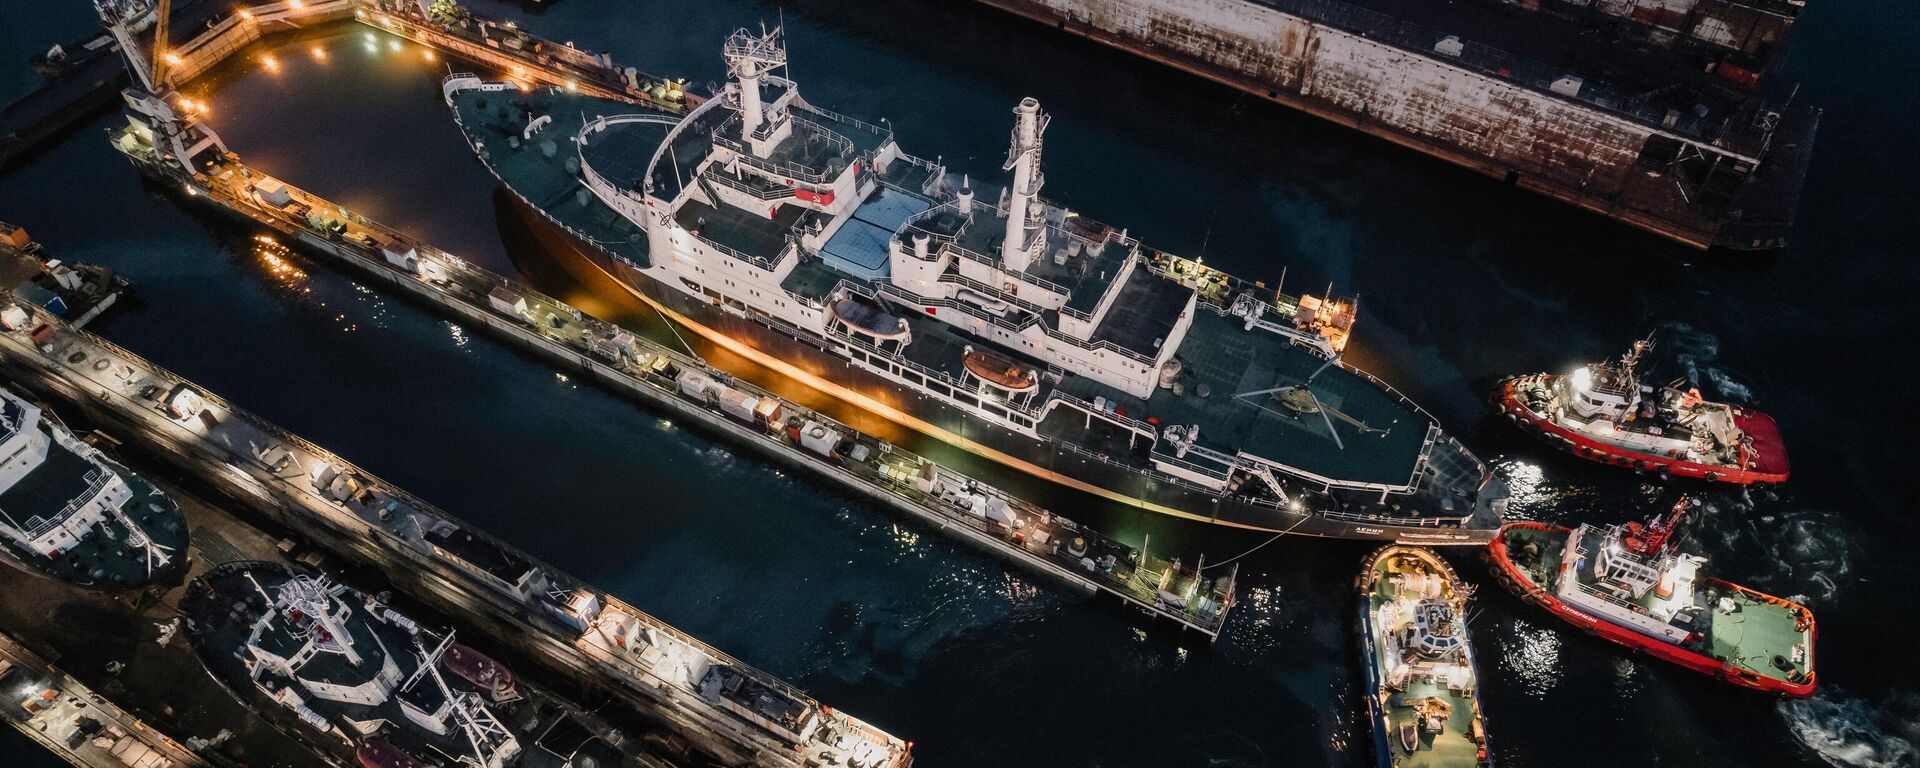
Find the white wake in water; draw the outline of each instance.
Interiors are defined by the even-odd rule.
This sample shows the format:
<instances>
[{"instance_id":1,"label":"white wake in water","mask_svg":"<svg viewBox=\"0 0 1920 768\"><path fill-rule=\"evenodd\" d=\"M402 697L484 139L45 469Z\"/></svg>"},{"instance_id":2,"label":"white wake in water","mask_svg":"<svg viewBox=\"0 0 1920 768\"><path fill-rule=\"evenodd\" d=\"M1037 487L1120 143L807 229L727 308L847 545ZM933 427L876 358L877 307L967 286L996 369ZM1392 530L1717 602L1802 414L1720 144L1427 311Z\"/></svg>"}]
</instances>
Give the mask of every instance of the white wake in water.
<instances>
[{"instance_id":1,"label":"white wake in water","mask_svg":"<svg viewBox=\"0 0 1920 768\"><path fill-rule=\"evenodd\" d=\"M1752 391L1747 385L1734 379L1730 373L1716 364L1720 347L1719 339L1711 333L1697 329L1685 323L1669 323L1661 327L1657 340L1667 346L1673 357L1683 371L1689 384L1697 387L1704 385L1706 390L1717 398L1737 403L1752 403Z\"/></svg>"},{"instance_id":2,"label":"white wake in water","mask_svg":"<svg viewBox=\"0 0 1920 768\"><path fill-rule=\"evenodd\" d=\"M1812 698L1785 702L1779 704L1779 711L1795 737L1827 763L1838 768L1913 768L1920 765L1920 749L1914 745L1920 740L1920 695L1900 694L1882 706L1876 707L1861 699L1849 697L1836 688Z\"/></svg>"},{"instance_id":3,"label":"white wake in water","mask_svg":"<svg viewBox=\"0 0 1920 768\"><path fill-rule=\"evenodd\" d=\"M1855 548L1836 514L1825 510L1796 508L1778 509L1778 503L1757 504L1744 494L1718 493L1697 495L1705 503L1695 511L1695 525L1684 535L1690 551L1700 552L1724 567L1715 569L1723 578L1800 602L1816 610L1834 600L1853 579Z\"/></svg>"}]
</instances>

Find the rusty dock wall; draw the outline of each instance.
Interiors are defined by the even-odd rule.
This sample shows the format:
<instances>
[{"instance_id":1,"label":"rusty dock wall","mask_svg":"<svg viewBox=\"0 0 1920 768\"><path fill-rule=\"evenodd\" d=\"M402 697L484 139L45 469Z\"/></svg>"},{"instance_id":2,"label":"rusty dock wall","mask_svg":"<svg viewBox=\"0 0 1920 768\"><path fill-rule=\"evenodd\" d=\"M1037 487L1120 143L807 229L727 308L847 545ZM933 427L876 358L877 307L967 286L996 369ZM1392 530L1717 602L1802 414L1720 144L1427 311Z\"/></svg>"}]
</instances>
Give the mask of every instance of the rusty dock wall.
<instances>
[{"instance_id":1,"label":"rusty dock wall","mask_svg":"<svg viewBox=\"0 0 1920 768\"><path fill-rule=\"evenodd\" d=\"M1800 147L1788 147L1771 184L1743 184L1742 198L1725 204L1701 205L1664 174L1651 174L1640 158L1648 146L1678 145L1734 169L1757 168L1769 145L1764 141L1733 149L1734 143L1690 135L1637 115L1531 85L1514 71L1480 71L1462 62L1387 42L1393 35L1346 29L1248 0L979 0L984 3L1060 29L1207 78L1697 248L1769 249L1784 246L1804 157ZM1810 144L1816 115L1796 118L1789 140Z\"/></svg>"}]
</instances>

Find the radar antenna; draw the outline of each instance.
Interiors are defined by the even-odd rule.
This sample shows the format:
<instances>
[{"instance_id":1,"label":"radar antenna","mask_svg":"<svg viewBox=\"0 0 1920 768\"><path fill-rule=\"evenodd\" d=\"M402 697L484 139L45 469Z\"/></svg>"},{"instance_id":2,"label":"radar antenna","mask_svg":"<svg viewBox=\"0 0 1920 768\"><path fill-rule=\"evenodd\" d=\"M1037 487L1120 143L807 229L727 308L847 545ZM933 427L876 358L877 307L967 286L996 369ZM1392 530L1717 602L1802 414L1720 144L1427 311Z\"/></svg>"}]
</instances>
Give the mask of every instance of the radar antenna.
<instances>
[{"instance_id":1,"label":"radar antenna","mask_svg":"<svg viewBox=\"0 0 1920 768\"><path fill-rule=\"evenodd\" d=\"M723 56L727 64L729 75L736 80L742 128L742 142L751 144L754 135L766 119L760 88L761 79L785 68L788 60L782 28L777 26L769 32L763 25L761 31L757 36L743 27L730 34L723 48Z\"/></svg>"}]
</instances>

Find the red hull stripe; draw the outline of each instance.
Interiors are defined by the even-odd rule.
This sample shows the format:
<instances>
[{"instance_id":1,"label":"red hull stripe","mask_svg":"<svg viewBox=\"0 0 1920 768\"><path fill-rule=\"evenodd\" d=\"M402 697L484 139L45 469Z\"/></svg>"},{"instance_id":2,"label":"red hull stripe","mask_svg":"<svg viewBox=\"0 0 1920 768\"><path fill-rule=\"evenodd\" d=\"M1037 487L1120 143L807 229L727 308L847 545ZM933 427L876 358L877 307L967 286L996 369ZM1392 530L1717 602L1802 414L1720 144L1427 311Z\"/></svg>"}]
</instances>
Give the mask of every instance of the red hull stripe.
<instances>
[{"instance_id":1,"label":"red hull stripe","mask_svg":"<svg viewBox=\"0 0 1920 768\"><path fill-rule=\"evenodd\" d=\"M1489 546L1492 559L1503 583L1525 602L1538 605L1565 621L1583 630L1618 644L1740 686L1770 693L1799 697L1808 697L1815 691L1817 674L1810 672L1804 682L1799 684L1757 675L1707 656L1640 634L1598 618L1564 602L1533 581L1510 559L1506 547L1505 528L1529 528L1556 534L1571 534L1570 529L1533 522L1509 523ZM1809 629L1810 642L1818 635L1816 626ZM1731 588L1749 591L1726 582L1716 582Z\"/></svg>"},{"instance_id":2,"label":"red hull stripe","mask_svg":"<svg viewBox=\"0 0 1920 768\"><path fill-rule=\"evenodd\" d=\"M1596 440L1555 423L1521 404L1514 394L1514 384L1510 381L1501 384L1496 397L1496 405L1505 413L1526 423L1543 434L1557 439L1549 441L1569 453L1602 463L1616 464L1616 459L1635 469L1665 470L1673 475L1731 484L1781 483L1787 480L1789 473L1784 444L1773 419L1762 413L1741 410L1735 417L1736 425L1752 437L1756 456L1751 469L1741 469L1705 464L1654 454L1643 453Z\"/></svg>"}]
</instances>

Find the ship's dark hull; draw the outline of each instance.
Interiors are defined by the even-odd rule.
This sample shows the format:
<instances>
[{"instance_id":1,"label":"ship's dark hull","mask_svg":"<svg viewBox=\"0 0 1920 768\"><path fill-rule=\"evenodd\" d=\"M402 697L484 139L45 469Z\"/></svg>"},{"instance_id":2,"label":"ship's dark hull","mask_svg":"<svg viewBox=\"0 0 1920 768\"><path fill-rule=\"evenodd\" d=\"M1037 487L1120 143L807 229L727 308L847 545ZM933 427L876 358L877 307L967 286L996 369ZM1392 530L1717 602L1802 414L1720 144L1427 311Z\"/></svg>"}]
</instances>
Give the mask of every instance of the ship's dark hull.
<instances>
[{"instance_id":1,"label":"ship's dark hull","mask_svg":"<svg viewBox=\"0 0 1920 768\"><path fill-rule=\"evenodd\" d=\"M1338 519L1308 509L1302 513L1244 497L1223 494L1148 473L1138 468L1100 459L1053 441L1041 440L986 423L931 397L917 396L897 404L905 413L989 450L977 452L1032 474L1130 506L1209 523L1255 530L1322 537L1405 542L1434 545L1471 545L1489 542L1498 523L1479 529L1437 519L1424 526L1403 521ZM841 387L857 391L907 392L903 385L858 366L829 347L829 341L796 329L784 330L658 283L634 266L584 242L535 215L534 225L569 243L575 251L630 290L658 306L700 335L726 337L760 354L814 374Z\"/></svg>"}]
</instances>

